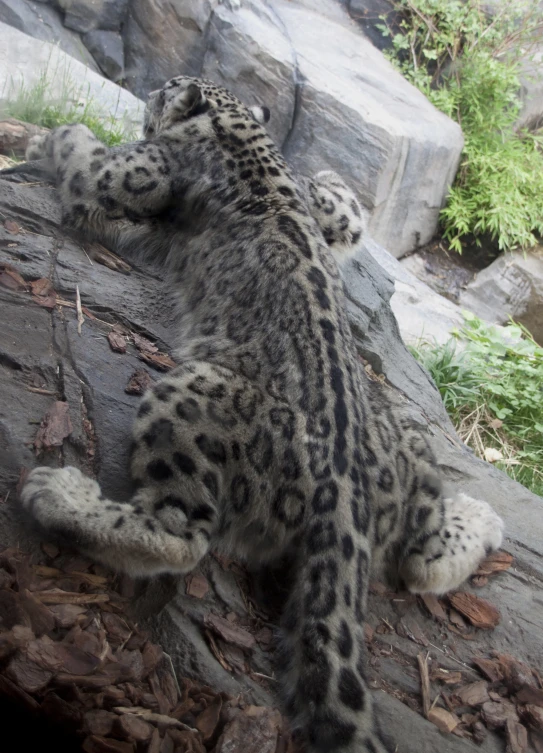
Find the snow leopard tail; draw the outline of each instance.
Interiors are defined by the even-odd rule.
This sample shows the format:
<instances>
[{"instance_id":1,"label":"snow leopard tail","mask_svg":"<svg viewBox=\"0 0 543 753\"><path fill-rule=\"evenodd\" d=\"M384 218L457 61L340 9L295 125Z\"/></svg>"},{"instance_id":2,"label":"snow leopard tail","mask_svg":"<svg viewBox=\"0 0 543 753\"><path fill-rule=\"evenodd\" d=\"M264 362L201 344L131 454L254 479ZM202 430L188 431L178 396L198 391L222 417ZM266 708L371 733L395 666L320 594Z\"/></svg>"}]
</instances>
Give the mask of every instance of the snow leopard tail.
<instances>
[{"instance_id":1,"label":"snow leopard tail","mask_svg":"<svg viewBox=\"0 0 543 753\"><path fill-rule=\"evenodd\" d=\"M337 518L330 515L317 517L311 521L299 555L294 584L287 602L282 621L282 641L278 654L279 665L286 711L293 721L295 733L306 739L308 753L385 753L394 749L385 740L374 717L372 694L366 678L366 653L363 628L370 561L367 539L347 531L337 533Z\"/></svg>"}]
</instances>

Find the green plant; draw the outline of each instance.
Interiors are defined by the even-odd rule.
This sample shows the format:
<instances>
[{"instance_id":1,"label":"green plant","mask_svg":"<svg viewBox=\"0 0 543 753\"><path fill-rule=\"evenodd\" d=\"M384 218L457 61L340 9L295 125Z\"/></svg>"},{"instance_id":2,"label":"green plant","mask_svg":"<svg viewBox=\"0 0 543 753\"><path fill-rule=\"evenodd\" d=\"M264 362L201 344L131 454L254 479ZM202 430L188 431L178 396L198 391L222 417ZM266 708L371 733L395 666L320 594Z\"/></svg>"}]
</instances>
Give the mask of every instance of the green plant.
<instances>
[{"instance_id":1,"label":"green plant","mask_svg":"<svg viewBox=\"0 0 543 753\"><path fill-rule=\"evenodd\" d=\"M492 459L512 477L543 497L543 348L538 345L524 327L512 322L504 328L486 324L470 313L464 312L465 324L446 345L422 344L412 350L417 359L428 369L437 385L446 407L462 439L473 448L480 457Z\"/></svg>"},{"instance_id":2,"label":"green plant","mask_svg":"<svg viewBox=\"0 0 543 753\"><path fill-rule=\"evenodd\" d=\"M116 119L115 114L105 113L96 101L89 97L84 87L76 84L65 69L61 74L60 86L56 85L54 94L52 84L54 73L45 69L33 85L28 87L23 84L16 86L12 84L10 90L3 95L7 101L6 110L8 115L23 121L48 128L53 128L64 124L79 123L86 125L102 142L109 146L115 146L132 139L134 134L128 133L122 124Z\"/></svg>"},{"instance_id":3,"label":"green plant","mask_svg":"<svg viewBox=\"0 0 543 753\"><path fill-rule=\"evenodd\" d=\"M435 106L460 124L466 140L460 167L441 217L444 235L454 249L460 252L467 237L472 235L478 245L482 236L490 236L501 250L534 245L537 241L536 234L543 234L543 136L515 128L520 108L520 80L521 56L528 56L537 32L543 30L543 11L538 3L528 0L503 0L494 16L485 14L481 0L396 0L395 7L400 19L394 32L385 23L380 27L383 34L391 38L389 57L402 74L425 94Z\"/></svg>"}]
</instances>

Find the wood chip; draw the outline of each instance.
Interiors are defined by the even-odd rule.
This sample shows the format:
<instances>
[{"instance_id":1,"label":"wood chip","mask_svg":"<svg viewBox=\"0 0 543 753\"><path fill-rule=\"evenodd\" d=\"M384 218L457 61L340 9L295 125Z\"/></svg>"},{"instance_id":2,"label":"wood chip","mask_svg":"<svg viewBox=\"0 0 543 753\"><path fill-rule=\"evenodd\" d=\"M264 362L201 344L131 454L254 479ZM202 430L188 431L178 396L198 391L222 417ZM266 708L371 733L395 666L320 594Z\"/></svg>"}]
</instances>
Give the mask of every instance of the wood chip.
<instances>
[{"instance_id":1,"label":"wood chip","mask_svg":"<svg viewBox=\"0 0 543 753\"><path fill-rule=\"evenodd\" d=\"M60 553L59 547L54 544L45 542L41 544L42 551L51 559L55 559Z\"/></svg>"},{"instance_id":2,"label":"wood chip","mask_svg":"<svg viewBox=\"0 0 543 753\"><path fill-rule=\"evenodd\" d=\"M92 673L100 666L100 659L86 652L74 645L66 644L66 642L55 642L44 636L29 643L25 651L26 657L41 668L55 673L59 671L78 676L84 676Z\"/></svg>"},{"instance_id":3,"label":"wood chip","mask_svg":"<svg viewBox=\"0 0 543 753\"><path fill-rule=\"evenodd\" d=\"M23 589L19 595L21 606L29 617L31 627L37 638L45 633L52 632L56 624L55 617L51 610L35 597L36 596L26 589Z\"/></svg>"},{"instance_id":4,"label":"wood chip","mask_svg":"<svg viewBox=\"0 0 543 753\"><path fill-rule=\"evenodd\" d=\"M505 571L510 568L514 559L512 555L504 551L498 551L491 554L484 560L480 564L475 574L483 576Z\"/></svg>"},{"instance_id":5,"label":"wood chip","mask_svg":"<svg viewBox=\"0 0 543 753\"><path fill-rule=\"evenodd\" d=\"M191 573L185 577L186 589L186 594L202 600L209 590L209 583L203 574L199 573Z\"/></svg>"},{"instance_id":6,"label":"wood chip","mask_svg":"<svg viewBox=\"0 0 543 753\"><path fill-rule=\"evenodd\" d=\"M57 295L50 280L46 278L41 278L30 283L33 296L33 301L37 304L45 308L51 309L55 309Z\"/></svg>"},{"instance_id":7,"label":"wood chip","mask_svg":"<svg viewBox=\"0 0 543 753\"><path fill-rule=\"evenodd\" d=\"M222 706L222 700L219 695L212 704L205 709L196 719L196 728L198 729L202 736L204 743L210 742L215 735L220 718Z\"/></svg>"},{"instance_id":8,"label":"wood chip","mask_svg":"<svg viewBox=\"0 0 543 753\"><path fill-rule=\"evenodd\" d=\"M504 675L500 663L496 660L479 657L472 658L472 663L476 666L485 677L492 682L497 682L503 680Z\"/></svg>"},{"instance_id":9,"label":"wood chip","mask_svg":"<svg viewBox=\"0 0 543 753\"><path fill-rule=\"evenodd\" d=\"M442 604L434 594L421 594L420 598L431 616L441 622L447 621L447 614Z\"/></svg>"},{"instance_id":10,"label":"wood chip","mask_svg":"<svg viewBox=\"0 0 543 753\"><path fill-rule=\"evenodd\" d=\"M424 715L427 719L431 707L430 688L427 655L420 652L417 657L421 681L421 689L423 712Z\"/></svg>"},{"instance_id":11,"label":"wood chip","mask_svg":"<svg viewBox=\"0 0 543 753\"><path fill-rule=\"evenodd\" d=\"M515 692L525 686L536 687L536 680L532 670L529 666L508 654L500 654L496 652L495 656L501 667L503 674L503 678L510 691Z\"/></svg>"},{"instance_id":12,"label":"wood chip","mask_svg":"<svg viewBox=\"0 0 543 753\"><path fill-rule=\"evenodd\" d=\"M10 662L6 669L7 676L21 689L27 693L34 693L43 689L53 677L53 673L50 671L38 666L23 653L18 653Z\"/></svg>"},{"instance_id":13,"label":"wood chip","mask_svg":"<svg viewBox=\"0 0 543 753\"><path fill-rule=\"evenodd\" d=\"M114 331L108 332L107 338L110 346L113 351L122 354L126 353L127 347L126 340L124 336Z\"/></svg>"},{"instance_id":14,"label":"wood chip","mask_svg":"<svg viewBox=\"0 0 543 753\"><path fill-rule=\"evenodd\" d=\"M520 703L531 704L543 708L543 690L539 688L535 688L527 685L524 685L516 694L516 700Z\"/></svg>"},{"instance_id":15,"label":"wood chip","mask_svg":"<svg viewBox=\"0 0 543 753\"><path fill-rule=\"evenodd\" d=\"M77 322L77 326L78 334L81 335L82 331L82 326L85 320L82 310L80 293L78 285L76 285L76 300Z\"/></svg>"},{"instance_id":16,"label":"wood chip","mask_svg":"<svg viewBox=\"0 0 543 753\"><path fill-rule=\"evenodd\" d=\"M275 753L277 747L279 732L281 725L281 718L278 712L268 708L248 706L243 712L239 712L227 725L215 748L215 753L230 753L230 751L239 751L245 753Z\"/></svg>"},{"instance_id":17,"label":"wood chip","mask_svg":"<svg viewBox=\"0 0 543 753\"><path fill-rule=\"evenodd\" d=\"M138 716L131 713L126 713L116 719L115 730L118 736L138 742L144 742L151 738L153 731L153 727L147 722Z\"/></svg>"},{"instance_id":18,"label":"wood chip","mask_svg":"<svg viewBox=\"0 0 543 753\"><path fill-rule=\"evenodd\" d=\"M533 729L540 733L543 733L543 708L536 705L528 704L521 711L522 719Z\"/></svg>"},{"instance_id":19,"label":"wood chip","mask_svg":"<svg viewBox=\"0 0 543 753\"><path fill-rule=\"evenodd\" d=\"M467 622L458 611L454 609L450 609L449 614L449 619L455 626L461 630L465 630L467 627Z\"/></svg>"},{"instance_id":20,"label":"wood chip","mask_svg":"<svg viewBox=\"0 0 543 753\"><path fill-rule=\"evenodd\" d=\"M431 670L430 675L430 681L438 681L442 682L446 684L452 685L461 683L463 679L463 674L459 671L455 671L449 670L439 667Z\"/></svg>"},{"instance_id":21,"label":"wood chip","mask_svg":"<svg viewBox=\"0 0 543 753\"><path fill-rule=\"evenodd\" d=\"M267 627L262 627L255 635L255 637L260 646L266 649L270 648L273 644L273 633L271 629Z\"/></svg>"},{"instance_id":22,"label":"wood chip","mask_svg":"<svg viewBox=\"0 0 543 753\"><path fill-rule=\"evenodd\" d=\"M150 354L159 352L157 346L149 340L143 336L136 333L132 333L132 336L137 349L143 352L150 353Z\"/></svg>"},{"instance_id":23,"label":"wood chip","mask_svg":"<svg viewBox=\"0 0 543 753\"><path fill-rule=\"evenodd\" d=\"M28 285L15 268L9 265L4 265L0 272L0 285L9 289L16 291L25 291L28 289Z\"/></svg>"},{"instance_id":24,"label":"wood chip","mask_svg":"<svg viewBox=\"0 0 543 753\"><path fill-rule=\"evenodd\" d=\"M459 699L462 705L475 706L481 705L489 700L487 681L482 680L477 682L471 683L460 688L454 691L454 695Z\"/></svg>"},{"instance_id":25,"label":"wood chip","mask_svg":"<svg viewBox=\"0 0 543 753\"><path fill-rule=\"evenodd\" d=\"M518 722L509 718L506 723L506 736L507 742L506 753L526 753L528 746L528 737L526 728Z\"/></svg>"},{"instance_id":26,"label":"wood chip","mask_svg":"<svg viewBox=\"0 0 543 753\"><path fill-rule=\"evenodd\" d=\"M130 714L135 715L154 724L158 724L163 726L194 731L192 728L176 719L167 715L153 712L146 708L134 706L132 707L125 707L117 706L112 709L118 714Z\"/></svg>"},{"instance_id":27,"label":"wood chip","mask_svg":"<svg viewBox=\"0 0 543 753\"><path fill-rule=\"evenodd\" d=\"M483 629L492 629L500 623L501 616L497 608L485 600L469 592L455 592L448 595L449 601L454 608L463 615L476 627Z\"/></svg>"},{"instance_id":28,"label":"wood chip","mask_svg":"<svg viewBox=\"0 0 543 753\"><path fill-rule=\"evenodd\" d=\"M227 642L237 646L245 650L250 650L255 646L256 640L254 636L243 628L237 625L233 625L225 619L217 615L211 613L205 616L204 621L205 625L211 629Z\"/></svg>"},{"instance_id":29,"label":"wood chip","mask_svg":"<svg viewBox=\"0 0 543 753\"><path fill-rule=\"evenodd\" d=\"M89 735L108 736L112 731L114 725L118 718L115 714L109 711L101 709L91 709L85 713L83 730L85 734Z\"/></svg>"},{"instance_id":30,"label":"wood chip","mask_svg":"<svg viewBox=\"0 0 543 753\"><path fill-rule=\"evenodd\" d=\"M167 371L176 366L176 363L167 354L161 353L150 353L146 351L140 351L139 358L160 371Z\"/></svg>"},{"instance_id":31,"label":"wood chip","mask_svg":"<svg viewBox=\"0 0 543 753\"><path fill-rule=\"evenodd\" d=\"M70 418L68 403L56 400L46 413L42 420L34 441L35 450L48 449L52 447L62 446L64 439L70 435L73 430Z\"/></svg>"},{"instance_id":32,"label":"wood chip","mask_svg":"<svg viewBox=\"0 0 543 753\"><path fill-rule=\"evenodd\" d=\"M15 221L10 219L6 219L3 224L6 231L12 234L19 234L21 231L21 226Z\"/></svg>"},{"instance_id":33,"label":"wood chip","mask_svg":"<svg viewBox=\"0 0 543 753\"><path fill-rule=\"evenodd\" d=\"M145 391L151 387L153 383L153 381L148 371L144 369L137 369L130 378L125 390L126 394L143 395Z\"/></svg>"},{"instance_id":34,"label":"wood chip","mask_svg":"<svg viewBox=\"0 0 543 753\"><path fill-rule=\"evenodd\" d=\"M508 718L518 722L518 716L515 705L506 699L499 701L489 701L483 704L481 712L483 720L489 729L500 729L504 727Z\"/></svg>"},{"instance_id":35,"label":"wood chip","mask_svg":"<svg viewBox=\"0 0 543 753\"><path fill-rule=\"evenodd\" d=\"M397 634L425 647L429 645L429 642L421 627L418 623L415 618L405 615L396 626L396 630Z\"/></svg>"},{"instance_id":36,"label":"wood chip","mask_svg":"<svg viewBox=\"0 0 543 753\"><path fill-rule=\"evenodd\" d=\"M135 753L135 743L124 742L110 738L106 738L99 736L93 735L86 738L82 745L82 750L86 753Z\"/></svg>"},{"instance_id":37,"label":"wood chip","mask_svg":"<svg viewBox=\"0 0 543 753\"><path fill-rule=\"evenodd\" d=\"M37 599L45 604L95 604L108 602L110 599L109 595L104 593L100 594L86 594L64 591L60 589L52 589L38 592L35 593Z\"/></svg>"},{"instance_id":38,"label":"wood chip","mask_svg":"<svg viewBox=\"0 0 543 753\"><path fill-rule=\"evenodd\" d=\"M434 707L429 712L427 718L444 733L450 733L457 727L460 722L459 718L452 713L440 707Z\"/></svg>"}]
</instances>

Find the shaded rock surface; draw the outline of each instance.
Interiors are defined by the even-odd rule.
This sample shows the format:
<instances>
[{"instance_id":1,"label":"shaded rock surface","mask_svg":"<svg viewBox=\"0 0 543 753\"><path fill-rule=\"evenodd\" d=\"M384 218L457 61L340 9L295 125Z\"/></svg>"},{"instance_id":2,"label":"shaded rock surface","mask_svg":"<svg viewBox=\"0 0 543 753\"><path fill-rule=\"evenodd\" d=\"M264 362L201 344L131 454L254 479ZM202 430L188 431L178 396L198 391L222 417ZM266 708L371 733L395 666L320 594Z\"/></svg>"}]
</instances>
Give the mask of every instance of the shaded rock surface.
<instances>
[{"instance_id":1,"label":"shaded rock surface","mask_svg":"<svg viewBox=\"0 0 543 753\"><path fill-rule=\"evenodd\" d=\"M127 333L142 333L164 351L172 346L176 332L173 313L156 270L134 270L124 275L90 261L81 244L62 233L54 188L20 178L20 183L0 178L0 265L17 271L23 283L12 276L0 286L0 483L0 548L16 542L28 551L37 551L37 538L20 523L14 497L21 470L39 464L76 464L99 479L105 493L120 500L130 496L127 468L130 427L139 399L125 392L125 386L142 363ZM475 750L472 742L450 735L444 737L421 716L420 687L416 655L428 651L444 669L461 670L465 683L480 679L471 666L473 656L488 656L492 648L510 653L540 669L543 628L543 570L542 501L489 465L475 458L457 439L432 381L405 349L390 304L394 282L365 247L344 269L350 319L361 353L377 373L384 373L387 395L427 426L449 486L489 500L506 520L506 549L515 556L514 567L490 581L479 593L500 609L502 622L492 631L470 631L467 640L441 623L432 621L416 598L374 589L370 598L370 672L383 722L398 744L398 753L438 750L453 753ZM207 615L212 605L217 614L246 616L251 582L239 566L210 556L199 567L209 587L195 596L185 579L164 578L140 585L133 605L139 620L146 621L182 676L195 677L233 695L242 692L252 703L273 705L275 686L270 653L258 647L243 656L216 638L210 643ZM55 400L67 403L73 431L61 446L46 450L37 459L33 445L40 422ZM24 282L49 278L56 294L57 305L48 309ZM126 335L127 353L113 353L106 338L116 324ZM504 741L490 732L480 749L486 753L503 753ZM79 335L74 305L76 285L81 293L84 321ZM270 605L261 602L257 608L267 612ZM146 366L153 381L160 375ZM395 626L408 620L409 630Z\"/></svg>"},{"instance_id":2,"label":"shaded rock surface","mask_svg":"<svg viewBox=\"0 0 543 753\"><path fill-rule=\"evenodd\" d=\"M94 108L103 113L105 117L112 118L120 122L131 136L140 131L143 114L144 104L133 95L90 69L55 45L45 41L38 41L4 23L0 23L0 113L7 102L11 101L22 86L28 90L41 81L45 73L47 85L47 98L50 103L69 107L82 106L91 101Z\"/></svg>"},{"instance_id":3,"label":"shaded rock surface","mask_svg":"<svg viewBox=\"0 0 543 753\"><path fill-rule=\"evenodd\" d=\"M124 21L129 0L57 0L58 6L64 10L64 26L79 32L88 32L95 29L100 29L108 31L119 31Z\"/></svg>"},{"instance_id":4,"label":"shaded rock surface","mask_svg":"<svg viewBox=\"0 0 543 753\"><path fill-rule=\"evenodd\" d=\"M62 16L57 9L41 2L34 2L30 0L0 0L0 22L15 28L34 38L57 45L66 53L95 71L99 70L98 66L92 56L82 43L78 34L63 25ZM21 49L17 57L10 59L11 66L24 60L24 49Z\"/></svg>"},{"instance_id":5,"label":"shaded rock surface","mask_svg":"<svg viewBox=\"0 0 543 753\"><path fill-rule=\"evenodd\" d=\"M438 111L390 65L337 0L276 0L272 3L265 0L153 0L58 0L65 26L83 33L81 48L113 81L123 80L130 91L143 99L175 74L203 75L227 86L244 101L267 105L273 111L269 130L298 170L308 175L325 168L337 170L357 192L370 213L371 234L396 257L427 242L436 230L439 212L455 174L463 144L460 127ZM3 20L41 39L33 25L6 11ZM61 17L56 8L21 0L21 10L30 7L54 15L59 24ZM0 0L8 8L19 7L18 0ZM63 32L74 34L63 27L55 32L62 46ZM17 50L16 59L26 58Z\"/></svg>"},{"instance_id":6,"label":"shaded rock surface","mask_svg":"<svg viewBox=\"0 0 543 753\"><path fill-rule=\"evenodd\" d=\"M539 246L527 252L519 251L504 253L478 274L461 295L460 300L461 304L485 320L499 324L507 323L510 317L525 325L539 344L543 344L543 247Z\"/></svg>"},{"instance_id":7,"label":"shaded rock surface","mask_svg":"<svg viewBox=\"0 0 543 753\"><path fill-rule=\"evenodd\" d=\"M124 52L122 38L118 32L112 31L93 30L83 35L83 41L88 50L89 50L100 67L101 71L110 79L114 81L118 81L124 78Z\"/></svg>"}]
</instances>

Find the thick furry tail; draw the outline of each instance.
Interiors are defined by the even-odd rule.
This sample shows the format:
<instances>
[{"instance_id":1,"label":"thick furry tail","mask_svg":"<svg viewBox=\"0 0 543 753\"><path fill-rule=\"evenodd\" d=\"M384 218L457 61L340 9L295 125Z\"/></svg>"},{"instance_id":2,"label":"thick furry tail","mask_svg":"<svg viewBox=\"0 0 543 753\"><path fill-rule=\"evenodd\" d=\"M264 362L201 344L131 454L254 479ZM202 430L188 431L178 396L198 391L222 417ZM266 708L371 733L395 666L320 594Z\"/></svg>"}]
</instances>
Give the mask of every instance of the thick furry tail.
<instances>
[{"instance_id":1,"label":"thick furry tail","mask_svg":"<svg viewBox=\"0 0 543 753\"><path fill-rule=\"evenodd\" d=\"M364 548L357 548L349 534L342 536L343 547L332 547L332 539L336 540L332 522L317 519L311 526L299 557L295 581L284 612L282 643L279 653L279 667L286 710L294 721L295 730L304 738L310 753L385 753L393 748L387 746L374 718L372 696L365 677L365 650L363 626L370 558Z\"/></svg>"}]
</instances>

